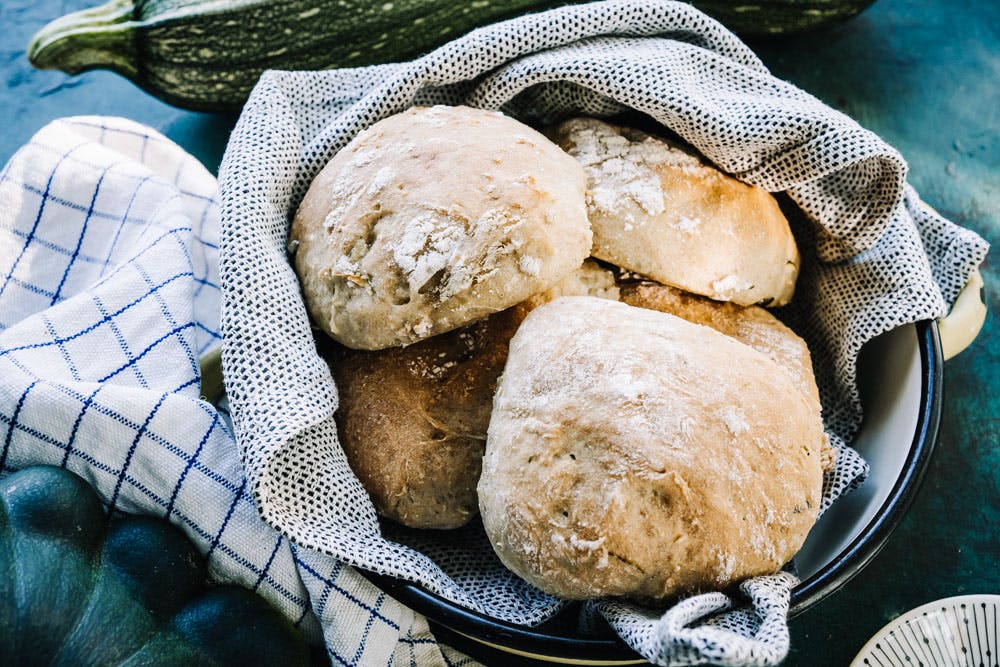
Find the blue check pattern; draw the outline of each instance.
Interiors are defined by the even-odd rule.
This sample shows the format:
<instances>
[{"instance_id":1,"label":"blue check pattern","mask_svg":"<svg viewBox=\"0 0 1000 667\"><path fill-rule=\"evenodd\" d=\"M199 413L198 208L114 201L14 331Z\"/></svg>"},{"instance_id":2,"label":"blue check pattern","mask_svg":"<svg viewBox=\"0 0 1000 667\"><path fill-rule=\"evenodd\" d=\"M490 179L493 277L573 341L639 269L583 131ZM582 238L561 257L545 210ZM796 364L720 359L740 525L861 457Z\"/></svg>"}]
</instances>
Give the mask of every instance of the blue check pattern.
<instances>
[{"instance_id":1,"label":"blue check pattern","mask_svg":"<svg viewBox=\"0 0 1000 667\"><path fill-rule=\"evenodd\" d=\"M32 464L58 464L89 480L110 510L159 516L179 526L206 556L212 578L250 588L269 600L313 641L324 641L333 665L468 665L473 661L435 643L424 619L385 595L350 568L325 555L295 546L261 520L249 490L225 410L200 398L199 357L220 343L218 265L219 210L216 180L194 158L151 129L120 118L73 117L46 125L0 172L0 477Z\"/></svg>"}]
</instances>

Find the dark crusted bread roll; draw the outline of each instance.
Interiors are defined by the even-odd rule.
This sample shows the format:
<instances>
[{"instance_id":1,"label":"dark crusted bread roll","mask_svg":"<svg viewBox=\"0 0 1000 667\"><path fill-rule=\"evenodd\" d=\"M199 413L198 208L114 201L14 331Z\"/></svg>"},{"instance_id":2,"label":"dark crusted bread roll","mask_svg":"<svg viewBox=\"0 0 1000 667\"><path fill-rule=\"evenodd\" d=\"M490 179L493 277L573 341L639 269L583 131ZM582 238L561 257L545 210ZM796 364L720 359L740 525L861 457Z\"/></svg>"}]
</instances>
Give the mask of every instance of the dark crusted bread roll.
<instances>
[{"instance_id":1,"label":"dark crusted bread roll","mask_svg":"<svg viewBox=\"0 0 1000 667\"><path fill-rule=\"evenodd\" d=\"M509 341L531 308L565 294L588 294L614 299L619 295L611 273L590 261L548 291L514 307L463 328L405 347L378 351L359 351L337 346L328 356L340 398L337 420L341 444L354 471L370 495L379 513L408 526L420 528L454 528L462 525L478 512L476 490L496 383L503 370Z\"/></svg>"}]
</instances>

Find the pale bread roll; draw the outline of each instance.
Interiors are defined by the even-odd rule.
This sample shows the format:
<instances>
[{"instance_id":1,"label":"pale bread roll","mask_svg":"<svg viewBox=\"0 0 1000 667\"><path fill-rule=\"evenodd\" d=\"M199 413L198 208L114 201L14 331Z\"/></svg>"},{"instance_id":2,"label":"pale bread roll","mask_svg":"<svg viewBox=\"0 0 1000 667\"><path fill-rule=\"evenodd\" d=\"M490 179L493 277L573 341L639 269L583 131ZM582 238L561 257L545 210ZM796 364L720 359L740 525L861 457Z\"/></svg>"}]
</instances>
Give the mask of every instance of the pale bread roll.
<instances>
[{"instance_id":1,"label":"pale bread roll","mask_svg":"<svg viewBox=\"0 0 1000 667\"><path fill-rule=\"evenodd\" d=\"M652 601L685 592L724 588L744 578L776 571L797 552L818 515L822 482L820 455L824 440L821 419L786 370L761 353L714 330L662 313L589 297L563 297L529 313L511 342L507 363L496 393L478 492L484 526L498 556L507 567L544 591L572 600L616 596Z\"/></svg>"},{"instance_id":2,"label":"pale bread roll","mask_svg":"<svg viewBox=\"0 0 1000 667\"><path fill-rule=\"evenodd\" d=\"M746 185L707 164L687 150L637 130L617 127L595 119L577 118L563 123L555 132L558 143L582 165L587 175L588 209L594 236L592 255L655 280L715 299L743 304L783 305L793 297L800 259L789 225L773 197L763 189Z\"/></svg>"},{"instance_id":3,"label":"pale bread roll","mask_svg":"<svg viewBox=\"0 0 1000 667\"><path fill-rule=\"evenodd\" d=\"M529 310L562 296L589 296L616 301L620 299L620 290L617 280L613 271L606 268L592 259L587 259L574 271L557 283L542 293L532 296L523 303Z\"/></svg>"},{"instance_id":4,"label":"pale bread roll","mask_svg":"<svg viewBox=\"0 0 1000 667\"><path fill-rule=\"evenodd\" d=\"M308 309L319 327L340 343L356 349L378 349L407 344L450 330L508 308L553 285L578 267L589 254L591 235L584 202L584 175L579 165L540 133L499 113L461 107L413 108L378 122L359 134L326 165L311 185L298 210L290 232L296 266Z\"/></svg>"},{"instance_id":5,"label":"pale bread roll","mask_svg":"<svg viewBox=\"0 0 1000 667\"><path fill-rule=\"evenodd\" d=\"M768 311L756 306L741 306L731 303L715 301L650 281L625 281L620 286L620 298L623 303L634 306L672 314L694 323L708 326L761 352L786 369L800 390L819 412L820 399L814 375L810 353L805 341Z\"/></svg>"},{"instance_id":6,"label":"pale bread roll","mask_svg":"<svg viewBox=\"0 0 1000 667\"><path fill-rule=\"evenodd\" d=\"M476 490L496 383L504 367L508 343L528 311L558 296L587 294L604 298L618 299L618 290L612 273L589 261L544 293L486 319L409 346L378 351L358 351L339 346L327 355L340 397L336 417L341 445L351 466L381 515L413 528L455 528L468 522L478 511Z\"/></svg>"},{"instance_id":7,"label":"pale bread roll","mask_svg":"<svg viewBox=\"0 0 1000 667\"><path fill-rule=\"evenodd\" d=\"M697 324L708 326L759 351L787 370L816 413L821 415L822 409L810 353L805 341L768 311L758 306L741 306L728 302L720 302L681 291L672 287L648 281L623 281L620 287L620 300L626 304L671 314ZM828 438L824 437L824 446L820 455L823 471L832 470L836 461L836 450L829 445Z\"/></svg>"}]
</instances>

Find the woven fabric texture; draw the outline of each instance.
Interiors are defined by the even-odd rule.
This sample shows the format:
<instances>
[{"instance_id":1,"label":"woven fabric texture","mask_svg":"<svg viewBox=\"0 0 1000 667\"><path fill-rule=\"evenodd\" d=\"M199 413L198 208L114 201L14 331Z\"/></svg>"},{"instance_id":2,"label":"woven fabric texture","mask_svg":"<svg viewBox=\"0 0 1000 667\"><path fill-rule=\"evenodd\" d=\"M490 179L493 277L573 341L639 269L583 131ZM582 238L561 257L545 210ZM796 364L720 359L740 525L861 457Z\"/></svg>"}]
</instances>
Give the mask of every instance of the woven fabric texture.
<instances>
[{"instance_id":1,"label":"woven fabric texture","mask_svg":"<svg viewBox=\"0 0 1000 667\"><path fill-rule=\"evenodd\" d=\"M110 510L157 516L180 527L204 555L213 580L238 584L263 596L316 643L324 639L333 665L471 664L469 659L437 645L424 619L380 591L352 569L333 558L295 545L262 521L250 492L225 412L200 399L199 356L218 343L220 295L218 272L219 202L216 180L200 163L157 132L122 118L76 117L51 122L14 155L0 174L0 477L33 464L62 465L90 482Z\"/></svg>"},{"instance_id":2,"label":"woven fabric texture","mask_svg":"<svg viewBox=\"0 0 1000 667\"><path fill-rule=\"evenodd\" d=\"M325 72L268 72L256 87L235 130L221 170L224 367L237 436L251 488L266 521L296 542L351 564L418 583L464 606L513 622L534 624L552 615L563 603L528 586L501 568L476 524L456 534L438 535L383 526L338 445L334 418L338 395L325 363L314 351L312 330L285 252L289 220L313 177L360 129L415 104L462 104L504 111L536 126L577 114L607 116L628 110L641 112L697 148L714 163L743 180L786 195L804 215L797 229L806 257L797 304L784 314L806 337L815 355L828 430L840 451L837 469L825 481L824 508L864 476L865 464L843 443L852 437L860 418L854 368L862 343L896 325L940 316L987 251L983 240L924 210L906 182L906 164L897 152L855 122L793 86L774 78L747 47L717 23L682 2L614 0L552 10L479 29L411 63ZM614 627L643 656L661 664L691 664L710 659L729 665L775 664L788 649L786 614L792 577L782 575L746 583L743 598L751 606L703 621L708 614L736 605L719 593L691 598L661 616L623 605L597 605Z\"/></svg>"}]
</instances>

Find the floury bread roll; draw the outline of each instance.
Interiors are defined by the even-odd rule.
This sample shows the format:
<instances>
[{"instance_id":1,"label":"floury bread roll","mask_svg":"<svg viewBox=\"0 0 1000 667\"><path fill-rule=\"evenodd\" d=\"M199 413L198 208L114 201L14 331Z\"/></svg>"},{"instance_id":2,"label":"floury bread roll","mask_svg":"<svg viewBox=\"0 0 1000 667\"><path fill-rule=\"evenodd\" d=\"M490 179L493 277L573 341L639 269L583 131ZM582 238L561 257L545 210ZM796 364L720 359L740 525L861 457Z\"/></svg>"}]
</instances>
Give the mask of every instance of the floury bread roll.
<instances>
[{"instance_id":1,"label":"floury bread roll","mask_svg":"<svg viewBox=\"0 0 1000 667\"><path fill-rule=\"evenodd\" d=\"M499 113L461 107L437 106L411 109L373 124L337 153L315 179L297 211L290 236L296 246L295 263L308 309L320 328L346 346L359 349L378 349L407 344L451 330L507 308L547 289L577 268L589 254L592 239L585 206L584 175L580 165L537 131Z\"/></svg>"},{"instance_id":2,"label":"floury bread roll","mask_svg":"<svg viewBox=\"0 0 1000 667\"><path fill-rule=\"evenodd\" d=\"M564 122L555 132L558 143L582 165L587 175L588 209L594 236L592 255L660 282L715 299L742 304L782 305L791 300L801 260L787 221L768 192L745 184L717 170L686 150L636 130L613 126L598 120L581 118Z\"/></svg>"},{"instance_id":3,"label":"floury bread roll","mask_svg":"<svg viewBox=\"0 0 1000 667\"><path fill-rule=\"evenodd\" d=\"M715 301L650 281L624 281L620 288L620 300L628 305L655 310L677 316L694 323L708 326L757 350L788 371L790 376L817 414L821 414L821 405L810 353L805 341L768 311L758 306L740 306L732 303ZM823 470L831 470L836 460L836 452L824 438L825 445L821 453Z\"/></svg>"},{"instance_id":4,"label":"floury bread roll","mask_svg":"<svg viewBox=\"0 0 1000 667\"><path fill-rule=\"evenodd\" d=\"M541 305L562 296L589 296L616 301L620 299L620 289L613 271L603 267L597 262L592 259L586 259L581 266L547 290L528 299L522 305L526 308L524 314Z\"/></svg>"},{"instance_id":5,"label":"floury bread roll","mask_svg":"<svg viewBox=\"0 0 1000 667\"><path fill-rule=\"evenodd\" d=\"M618 291L612 273L589 261L551 289L514 307L467 326L406 347L375 351L360 351L338 346L327 355L340 397L336 418L341 443L349 462L380 514L410 527L442 529L460 527L478 512L476 490L496 383L504 367L509 340L530 309L558 296L579 294L618 299Z\"/></svg>"},{"instance_id":6,"label":"floury bread roll","mask_svg":"<svg viewBox=\"0 0 1000 667\"><path fill-rule=\"evenodd\" d=\"M821 452L825 439L819 415L786 370L758 351L713 330L664 313L587 297L566 297L545 304L528 315L511 342L506 368L497 389L478 491L484 526L497 554L507 567L543 590L565 598L580 599L615 596L651 601L690 591L717 590L753 575L775 572L797 552L817 517L822 487Z\"/></svg>"},{"instance_id":7,"label":"floury bread roll","mask_svg":"<svg viewBox=\"0 0 1000 667\"><path fill-rule=\"evenodd\" d=\"M620 300L629 305L669 313L694 323L708 326L761 352L786 369L804 395L819 408L819 395L814 376L810 353L805 341L765 309L755 306L741 306L731 303L723 303L687 293L672 287L648 281L625 281L620 286Z\"/></svg>"}]
</instances>

